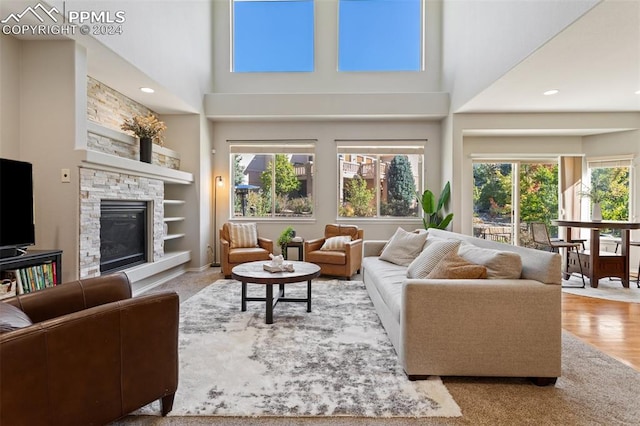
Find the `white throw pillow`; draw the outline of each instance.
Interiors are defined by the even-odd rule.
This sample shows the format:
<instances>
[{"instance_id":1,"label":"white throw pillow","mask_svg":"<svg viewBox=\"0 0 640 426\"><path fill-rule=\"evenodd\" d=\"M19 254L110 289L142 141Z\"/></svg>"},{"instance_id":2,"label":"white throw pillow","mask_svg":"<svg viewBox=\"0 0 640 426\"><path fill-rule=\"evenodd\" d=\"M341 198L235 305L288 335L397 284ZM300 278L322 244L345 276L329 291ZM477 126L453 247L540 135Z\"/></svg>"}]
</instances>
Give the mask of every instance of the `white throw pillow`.
<instances>
[{"instance_id":1,"label":"white throw pillow","mask_svg":"<svg viewBox=\"0 0 640 426\"><path fill-rule=\"evenodd\" d=\"M350 235L344 236L338 236L327 238L322 246L319 250L328 251L345 251L345 244L351 241L352 239Z\"/></svg>"},{"instance_id":2,"label":"white throw pillow","mask_svg":"<svg viewBox=\"0 0 640 426\"><path fill-rule=\"evenodd\" d=\"M422 249L427 238L427 233L420 233L406 232L403 228L399 227L386 245L385 245L379 258L381 259L398 265L407 266L416 258Z\"/></svg>"},{"instance_id":3,"label":"white throw pillow","mask_svg":"<svg viewBox=\"0 0 640 426\"><path fill-rule=\"evenodd\" d=\"M247 248L258 247L258 240L256 223L230 223L230 248Z\"/></svg>"},{"instance_id":4,"label":"white throw pillow","mask_svg":"<svg viewBox=\"0 0 640 426\"><path fill-rule=\"evenodd\" d=\"M429 242L424 249L408 267L407 270L407 277L414 279L424 279L437 265L440 261L452 252L456 253L461 242L458 240L441 240L439 239L436 241Z\"/></svg>"},{"instance_id":5,"label":"white throw pillow","mask_svg":"<svg viewBox=\"0 0 640 426\"><path fill-rule=\"evenodd\" d=\"M458 253L461 257L469 261L477 264L484 265L487 269L487 279L520 279L522 271L522 263L520 255L514 252L497 250L493 249L479 247L468 243L464 243L459 248Z\"/></svg>"}]
</instances>

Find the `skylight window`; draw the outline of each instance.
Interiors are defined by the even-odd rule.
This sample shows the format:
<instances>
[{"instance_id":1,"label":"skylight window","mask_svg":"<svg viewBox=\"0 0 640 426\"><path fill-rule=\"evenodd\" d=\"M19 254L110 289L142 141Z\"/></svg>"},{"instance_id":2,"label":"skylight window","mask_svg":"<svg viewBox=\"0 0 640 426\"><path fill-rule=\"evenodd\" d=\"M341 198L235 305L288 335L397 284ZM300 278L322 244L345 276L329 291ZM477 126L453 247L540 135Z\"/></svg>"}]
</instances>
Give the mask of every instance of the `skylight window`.
<instances>
[{"instance_id":1,"label":"skylight window","mask_svg":"<svg viewBox=\"0 0 640 426\"><path fill-rule=\"evenodd\" d=\"M314 68L314 0L232 0L232 41L233 45L232 72L311 72Z\"/></svg>"},{"instance_id":2,"label":"skylight window","mask_svg":"<svg viewBox=\"0 0 640 426\"><path fill-rule=\"evenodd\" d=\"M422 0L339 0L339 42L338 67L339 71L420 71L422 67L422 43L423 25Z\"/></svg>"}]
</instances>

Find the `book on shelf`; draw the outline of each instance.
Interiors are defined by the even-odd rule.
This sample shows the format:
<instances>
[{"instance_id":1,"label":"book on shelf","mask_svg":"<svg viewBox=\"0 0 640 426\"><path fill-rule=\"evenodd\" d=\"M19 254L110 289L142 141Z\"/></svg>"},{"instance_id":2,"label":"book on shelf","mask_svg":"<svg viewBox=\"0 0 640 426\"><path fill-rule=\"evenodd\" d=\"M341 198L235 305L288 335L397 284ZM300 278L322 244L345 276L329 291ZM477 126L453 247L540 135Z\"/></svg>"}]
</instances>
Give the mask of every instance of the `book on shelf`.
<instances>
[{"instance_id":1,"label":"book on shelf","mask_svg":"<svg viewBox=\"0 0 640 426\"><path fill-rule=\"evenodd\" d=\"M57 277L56 264L52 262L47 262L39 265L29 266L13 270L7 270L2 272L3 281L7 276L7 279L15 280L17 294L24 294L50 287L55 286L57 281Z\"/></svg>"}]
</instances>

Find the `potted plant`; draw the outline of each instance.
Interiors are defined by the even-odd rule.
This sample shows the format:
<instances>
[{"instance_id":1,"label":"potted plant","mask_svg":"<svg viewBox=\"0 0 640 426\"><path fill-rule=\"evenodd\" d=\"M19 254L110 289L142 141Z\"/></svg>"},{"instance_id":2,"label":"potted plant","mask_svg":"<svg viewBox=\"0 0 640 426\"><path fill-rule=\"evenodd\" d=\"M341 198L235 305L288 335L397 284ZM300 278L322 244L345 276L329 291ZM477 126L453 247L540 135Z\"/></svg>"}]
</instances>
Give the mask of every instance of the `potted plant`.
<instances>
[{"instance_id":1,"label":"potted plant","mask_svg":"<svg viewBox=\"0 0 640 426\"><path fill-rule=\"evenodd\" d=\"M289 226L283 230L278 239L277 242L283 253L285 250L285 248L288 243L295 237L296 233L293 227Z\"/></svg>"},{"instance_id":2,"label":"potted plant","mask_svg":"<svg viewBox=\"0 0 640 426\"><path fill-rule=\"evenodd\" d=\"M121 126L121 130L130 131L139 138L140 144L140 161L151 163L152 157L152 144L154 140L160 145L162 146L163 140L163 133L166 129L166 125L151 113L145 116L136 115L131 118L124 121Z\"/></svg>"},{"instance_id":3,"label":"potted plant","mask_svg":"<svg viewBox=\"0 0 640 426\"><path fill-rule=\"evenodd\" d=\"M601 221L602 219L601 203L607 200L608 196L606 190L600 187L598 179L595 179L590 187L585 186L583 190L578 192L581 197L586 198L590 200L592 205L591 217L592 221Z\"/></svg>"},{"instance_id":4,"label":"potted plant","mask_svg":"<svg viewBox=\"0 0 640 426\"><path fill-rule=\"evenodd\" d=\"M424 216L423 218L423 222L425 229L434 228L441 229L445 229L453 219L453 213L443 216L441 211L448 201L450 197L450 183L447 181L437 201L432 191L428 189L424 191L422 195L417 194L417 201L421 204Z\"/></svg>"}]
</instances>

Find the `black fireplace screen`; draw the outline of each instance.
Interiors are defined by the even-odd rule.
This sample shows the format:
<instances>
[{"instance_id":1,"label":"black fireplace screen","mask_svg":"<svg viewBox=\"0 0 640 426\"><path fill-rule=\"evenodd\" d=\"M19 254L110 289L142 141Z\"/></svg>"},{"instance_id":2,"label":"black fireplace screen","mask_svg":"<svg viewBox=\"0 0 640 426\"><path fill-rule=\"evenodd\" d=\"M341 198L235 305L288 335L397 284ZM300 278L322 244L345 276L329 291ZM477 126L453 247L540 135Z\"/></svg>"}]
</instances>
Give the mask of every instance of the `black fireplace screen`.
<instances>
[{"instance_id":1,"label":"black fireplace screen","mask_svg":"<svg viewBox=\"0 0 640 426\"><path fill-rule=\"evenodd\" d=\"M120 270L147 262L147 203L143 201L119 201L101 200L100 234L100 273L106 273Z\"/></svg>"}]
</instances>

